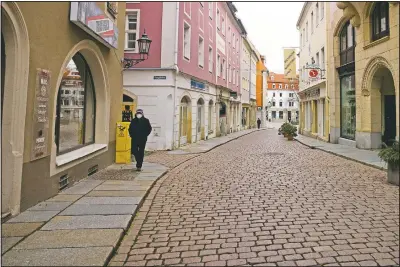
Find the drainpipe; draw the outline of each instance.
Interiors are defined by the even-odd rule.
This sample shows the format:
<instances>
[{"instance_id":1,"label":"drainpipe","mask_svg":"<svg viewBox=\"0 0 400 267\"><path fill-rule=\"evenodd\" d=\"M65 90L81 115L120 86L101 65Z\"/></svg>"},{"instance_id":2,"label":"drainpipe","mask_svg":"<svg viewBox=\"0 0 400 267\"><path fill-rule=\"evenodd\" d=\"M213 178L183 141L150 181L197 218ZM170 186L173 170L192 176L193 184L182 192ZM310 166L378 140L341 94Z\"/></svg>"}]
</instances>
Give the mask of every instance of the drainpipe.
<instances>
[{"instance_id":1,"label":"drainpipe","mask_svg":"<svg viewBox=\"0 0 400 267\"><path fill-rule=\"evenodd\" d=\"M172 143L171 149L172 151L175 147L175 114L176 102L177 82L177 77L179 73L178 62L178 41L179 35L178 37L179 27L179 6L180 2L176 2L176 25L175 40L174 59L175 79L175 83L173 97L173 124Z\"/></svg>"}]
</instances>

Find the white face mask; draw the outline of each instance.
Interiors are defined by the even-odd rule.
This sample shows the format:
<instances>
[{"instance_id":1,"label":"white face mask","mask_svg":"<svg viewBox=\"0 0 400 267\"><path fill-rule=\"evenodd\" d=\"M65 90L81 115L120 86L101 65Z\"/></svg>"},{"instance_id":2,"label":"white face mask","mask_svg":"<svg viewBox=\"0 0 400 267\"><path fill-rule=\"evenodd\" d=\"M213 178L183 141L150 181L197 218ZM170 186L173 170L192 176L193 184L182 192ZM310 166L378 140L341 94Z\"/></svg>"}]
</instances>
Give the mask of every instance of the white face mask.
<instances>
[{"instance_id":1,"label":"white face mask","mask_svg":"<svg viewBox=\"0 0 400 267\"><path fill-rule=\"evenodd\" d=\"M138 117L136 118L140 118L138 119L142 118L142 116L144 115L140 114L135 115Z\"/></svg>"}]
</instances>

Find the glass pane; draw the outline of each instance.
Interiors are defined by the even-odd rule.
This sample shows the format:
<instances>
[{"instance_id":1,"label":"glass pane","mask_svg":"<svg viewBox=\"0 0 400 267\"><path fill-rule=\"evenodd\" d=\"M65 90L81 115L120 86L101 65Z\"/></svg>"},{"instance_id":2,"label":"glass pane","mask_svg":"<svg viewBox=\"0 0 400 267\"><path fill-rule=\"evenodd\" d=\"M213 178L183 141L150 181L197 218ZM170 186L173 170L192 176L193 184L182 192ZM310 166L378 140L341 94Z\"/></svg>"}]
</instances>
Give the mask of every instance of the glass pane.
<instances>
[{"instance_id":1,"label":"glass pane","mask_svg":"<svg viewBox=\"0 0 400 267\"><path fill-rule=\"evenodd\" d=\"M381 32L387 30L386 15L386 8L385 3L380 3L380 30Z\"/></svg>"},{"instance_id":2,"label":"glass pane","mask_svg":"<svg viewBox=\"0 0 400 267\"><path fill-rule=\"evenodd\" d=\"M131 23L130 21L129 26L129 30L136 30L137 28L137 23L135 22L136 23Z\"/></svg>"},{"instance_id":3,"label":"glass pane","mask_svg":"<svg viewBox=\"0 0 400 267\"><path fill-rule=\"evenodd\" d=\"M356 123L356 110L355 87L355 75L344 77L341 80L341 135L342 137L354 140L355 139Z\"/></svg>"},{"instance_id":4,"label":"glass pane","mask_svg":"<svg viewBox=\"0 0 400 267\"><path fill-rule=\"evenodd\" d=\"M128 48L131 49L135 49L136 45L136 41L128 41Z\"/></svg>"},{"instance_id":5,"label":"glass pane","mask_svg":"<svg viewBox=\"0 0 400 267\"><path fill-rule=\"evenodd\" d=\"M376 11L373 16L373 25L374 23L373 28L374 26L373 31L374 34L378 34L380 31L379 23L379 19Z\"/></svg>"},{"instance_id":6,"label":"glass pane","mask_svg":"<svg viewBox=\"0 0 400 267\"><path fill-rule=\"evenodd\" d=\"M91 77L89 71L87 74L86 88L85 86L86 94L85 98L86 96L85 102L86 100L85 113L85 143L90 143L94 142L94 138L95 130L94 128L95 124L95 101L94 88ZM83 104L83 100L79 103Z\"/></svg>"},{"instance_id":7,"label":"glass pane","mask_svg":"<svg viewBox=\"0 0 400 267\"><path fill-rule=\"evenodd\" d=\"M347 48L352 47L353 45L353 28L351 24L349 23L348 27L347 28Z\"/></svg>"},{"instance_id":8,"label":"glass pane","mask_svg":"<svg viewBox=\"0 0 400 267\"><path fill-rule=\"evenodd\" d=\"M82 56L77 53L72 59L67 66L61 82L60 90L64 91L64 94L61 93L58 105L60 105L59 143L59 152L61 152L72 149L80 145L84 144L83 136L84 130L84 106L82 105L85 100L84 90L85 91L84 83L85 85L85 72L87 71L86 64Z\"/></svg>"},{"instance_id":9,"label":"glass pane","mask_svg":"<svg viewBox=\"0 0 400 267\"><path fill-rule=\"evenodd\" d=\"M128 33L128 41L135 41L136 39L136 33Z\"/></svg>"},{"instance_id":10,"label":"glass pane","mask_svg":"<svg viewBox=\"0 0 400 267\"><path fill-rule=\"evenodd\" d=\"M342 51L346 49L347 48L346 43L346 31L343 31L341 35L341 43L340 50Z\"/></svg>"}]
</instances>

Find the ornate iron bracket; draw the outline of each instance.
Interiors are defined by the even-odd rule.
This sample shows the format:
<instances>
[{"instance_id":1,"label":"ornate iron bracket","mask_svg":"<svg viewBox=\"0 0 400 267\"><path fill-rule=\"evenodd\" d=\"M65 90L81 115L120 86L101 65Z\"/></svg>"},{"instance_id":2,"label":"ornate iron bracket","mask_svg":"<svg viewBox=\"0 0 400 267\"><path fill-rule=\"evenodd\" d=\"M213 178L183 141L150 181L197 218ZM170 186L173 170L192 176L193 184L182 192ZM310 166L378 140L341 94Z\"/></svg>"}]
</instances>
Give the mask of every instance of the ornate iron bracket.
<instances>
[{"instance_id":1,"label":"ornate iron bracket","mask_svg":"<svg viewBox=\"0 0 400 267\"><path fill-rule=\"evenodd\" d=\"M128 69L141 62L147 59L144 58L141 54L140 58L137 59L133 58L124 58L123 61L123 67L124 69Z\"/></svg>"}]
</instances>

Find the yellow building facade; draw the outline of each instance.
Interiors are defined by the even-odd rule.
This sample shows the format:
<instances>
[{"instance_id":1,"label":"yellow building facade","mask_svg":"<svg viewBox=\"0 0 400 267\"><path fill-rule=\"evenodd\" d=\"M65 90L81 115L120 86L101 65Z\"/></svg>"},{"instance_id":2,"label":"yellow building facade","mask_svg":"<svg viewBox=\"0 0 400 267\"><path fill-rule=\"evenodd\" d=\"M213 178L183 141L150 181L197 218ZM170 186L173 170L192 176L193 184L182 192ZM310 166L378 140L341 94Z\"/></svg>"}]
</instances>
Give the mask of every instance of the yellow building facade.
<instances>
[{"instance_id":1,"label":"yellow building facade","mask_svg":"<svg viewBox=\"0 0 400 267\"><path fill-rule=\"evenodd\" d=\"M327 30L328 38L327 42L328 60L327 80L330 98L330 142L345 144L363 149L373 149L382 147L382 143L390 144L395 139L399 140L399 9L399 2L329 2L331 12L327 14L328 25Z\"/></svg>"},{"instance_id":2,"label":"yellow building facade","mask_svg":"<svg viewBox=\"0 0 400 267\"><path fill-rule=\"evenodd\" d=\"M15 215L38 203L55 195L62 189L85 177L113 163L115 159L115 132L116 122L121 119L122 87L122 63L124 48L125 2L1 2L2 22L1 34L2 40L2 119L1 123L2 153L2 216Z\"/></svg>"}]
</instances>

